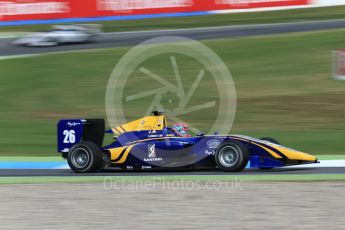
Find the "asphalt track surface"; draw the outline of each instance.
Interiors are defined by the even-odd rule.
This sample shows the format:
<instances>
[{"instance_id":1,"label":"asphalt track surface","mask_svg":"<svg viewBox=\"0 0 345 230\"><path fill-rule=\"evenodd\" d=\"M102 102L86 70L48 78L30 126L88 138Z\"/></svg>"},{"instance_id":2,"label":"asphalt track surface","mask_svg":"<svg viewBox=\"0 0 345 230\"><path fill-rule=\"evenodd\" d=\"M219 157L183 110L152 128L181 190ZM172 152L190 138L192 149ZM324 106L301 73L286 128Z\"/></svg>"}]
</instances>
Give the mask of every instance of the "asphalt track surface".
<instances>
[{"instance_id":1,"label":"asphalt track surface","mask_svg":"<svg viewBox=\"0 0 345 230\"><path fill-rule=\"evenodd\" d=\"M251 169L246 169L241 172L232 173L215 170L208 170L192 171L188 170L172 171L140 171L142 172L134 171L126 171L128 172L113 170L108 170L103 172L95 173L91 173L79 174L75 173L70 170L66 169L0 169L0 177L23 177L46 176L152 176L183 175L287 175L320 174L345 174L345 168L337 168L331 167L333 168L278 168L269 170Z\"/></svg>"},{"instance_id":2,"label":"asphalt track surface","mask_svg":"<svg viewBox=\"0 0 345 230\"><path fill-rule=\"evenodd\" d=\"M241 37L250 36L269 35L285 33L314 31L345 28L345 19L339 20L330 20L306 22L284 23L235 26L207 27L201 28L165 30L145 31L123 32L104 33L100 35L99 41L97 42L82 44L63 45L51 47L20 47L11 45L12 39L4 38L0 40L0 56L20 55L31 54L38 54L52 52L61 52L73 50L78 50L127 46L134 45L151 38L159 36L182 36L197 40L220 38Z\"/></svg>"}]
</instances>

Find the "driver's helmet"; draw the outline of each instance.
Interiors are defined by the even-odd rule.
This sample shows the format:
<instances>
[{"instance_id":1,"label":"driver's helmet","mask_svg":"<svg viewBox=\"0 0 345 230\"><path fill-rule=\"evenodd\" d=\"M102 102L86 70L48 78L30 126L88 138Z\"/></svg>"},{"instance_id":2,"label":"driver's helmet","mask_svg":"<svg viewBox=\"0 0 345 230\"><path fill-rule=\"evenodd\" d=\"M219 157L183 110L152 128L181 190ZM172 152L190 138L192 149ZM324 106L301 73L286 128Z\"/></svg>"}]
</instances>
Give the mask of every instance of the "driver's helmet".
<instances>
[{"instance_id":1,"label":"driver's helmet","mask_svg":"<svg viewBox=\"0 0 345 230\"><path fill-rule=\"evenodd\" d=\"M185 137L190 137L190 134L188 133L189 129L187 124L185 123L178 123L174 124L172 129L175 131L178 136Z\"/></svg>"}]
</instances>

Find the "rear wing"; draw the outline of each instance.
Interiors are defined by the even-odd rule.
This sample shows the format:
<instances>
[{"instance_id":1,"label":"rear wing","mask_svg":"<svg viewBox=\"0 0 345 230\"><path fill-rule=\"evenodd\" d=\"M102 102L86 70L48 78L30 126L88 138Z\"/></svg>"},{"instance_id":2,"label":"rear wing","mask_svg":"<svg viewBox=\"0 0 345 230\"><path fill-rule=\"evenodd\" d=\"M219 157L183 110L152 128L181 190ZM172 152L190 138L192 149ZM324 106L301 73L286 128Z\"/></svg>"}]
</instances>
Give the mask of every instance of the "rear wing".
<instances>
[{"instance_id":1,"label":"rear wing","mask_svg":"<svg viewBox=\"0 0 345 230\"><path fill-rule=\"evenodd\" d=\"M70 148L74 145L82 141L89 141L94 143L101 147L103 143L103 139L105 130L105 123L104 119L63 119L58 122L57 127L57 152L65 153L64 156L68 153Z\"/></svg>"}]
</instances>

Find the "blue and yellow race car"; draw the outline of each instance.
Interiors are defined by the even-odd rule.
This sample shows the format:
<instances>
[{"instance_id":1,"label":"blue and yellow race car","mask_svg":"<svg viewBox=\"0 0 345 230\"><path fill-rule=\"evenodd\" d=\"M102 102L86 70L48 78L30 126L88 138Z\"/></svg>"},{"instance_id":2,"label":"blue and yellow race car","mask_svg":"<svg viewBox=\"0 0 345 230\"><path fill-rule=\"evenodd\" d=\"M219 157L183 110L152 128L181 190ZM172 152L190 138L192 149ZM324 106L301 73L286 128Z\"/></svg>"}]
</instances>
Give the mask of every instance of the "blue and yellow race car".
<instances>
[{"instance_id":1,"label":"blue and yellow race car","mask_svg":"<svg viewBox=\"0 0 345 230\"><path fill-rule=\"evenodd\" d=\"M87 173L100 171L109 168L115 168L124 170L177 169L181 168L200 169L211 168L231 172L243 171L244 167L265 169L293 165L317 163L317 158L312 155L285 147L272 138L264 138L258 139L241 135L202 135L190 136L186 125L182 124L172 127L167 126L166 116L156 110L152 116L147 116L105 131L105 119L66 119L58 121L58 150L67 161L73 171L79 173ZM114 135L114 141L110 144L103 147L103 140L105 132Z\"/></svg>"}]
</instances>

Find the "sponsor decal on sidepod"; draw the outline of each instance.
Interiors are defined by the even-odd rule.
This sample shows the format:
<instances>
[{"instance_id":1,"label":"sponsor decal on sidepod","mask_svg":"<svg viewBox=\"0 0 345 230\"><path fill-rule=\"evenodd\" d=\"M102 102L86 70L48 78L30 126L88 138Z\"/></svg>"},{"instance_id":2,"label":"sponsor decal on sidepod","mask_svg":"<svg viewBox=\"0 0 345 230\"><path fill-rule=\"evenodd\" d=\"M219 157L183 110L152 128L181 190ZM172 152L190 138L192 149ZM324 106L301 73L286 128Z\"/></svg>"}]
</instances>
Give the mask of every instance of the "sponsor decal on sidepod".
<instances>
[{"instance_id":1,"label":"sponsor decal on sidepod","mask_svg":"<svg viewBox=\"0 0 345 230\"><path fill-rule=\"evenodd\" d=\"M143 159L145 160L143 161L148 162L154 162L160 161L164 160L160 157L156 157L156 153L155 144L148 144L148 157Z\"/></svg>"}]
</instances>

